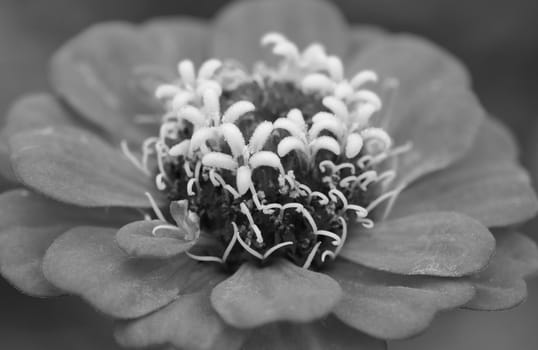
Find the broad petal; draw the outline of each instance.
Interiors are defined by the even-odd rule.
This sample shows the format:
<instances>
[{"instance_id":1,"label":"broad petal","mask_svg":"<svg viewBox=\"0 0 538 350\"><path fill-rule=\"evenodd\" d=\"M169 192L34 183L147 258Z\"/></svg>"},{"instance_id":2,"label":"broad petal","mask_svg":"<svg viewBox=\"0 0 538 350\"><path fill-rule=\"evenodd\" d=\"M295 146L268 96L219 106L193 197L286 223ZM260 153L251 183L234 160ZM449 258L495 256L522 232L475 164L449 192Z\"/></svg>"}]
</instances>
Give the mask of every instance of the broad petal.
<instances>
[{"instance_id":1,"label":"broad petal","mask_svg":"<svg viewBox=\"0 0 538 350\"><path fill-rule=\"evenodd\" d=\"M412 146L411 150L398 157L398 166L396 183L406 185L427 174L446 167L460 159L468 152L472 145L481 124L485 117L485 113L474 94L464 88L457 88L441 84L426 90L415 98L410 106L408 114L402 124L394 125L391 134L398 146L410 142ZM401 112L396 108L394 115Z\"/></svg>"},{"instance_id":2,"label":"broad petal","mask_svg":"<svg viewBox=\"0 0 538 350\"><path fill-rule=\"evenodd\" d=\"M425 177L402 193L395 203L391 217L401 217L426 211L436 211L451 210L463 213L478 220L488 227L494 227L505 226L525 221L535 216L538 209L538 202L526 171L515 163L517 152L513 140L506 130L499 124L489 120L483 125L470 152L460 161L448 168Z\"/></svg>"},{"instance_id":3,"label":"broad petal","mask_svg":"<svg viewBox=\"0 0 538 350\"><path fill-rule=\"evenodd\" d=\"M511 308L523 302L527 295L527 290L524 278L525 277L538 273L538 250L534 241L521 234L504 232L496 235L497 243L496 253L487 268L476 275L472 276L470 280L475 286L477 292L476 297L465 306L468 308L482 310L499 310Z\"/></svg>"},{"instance_id":4,"label":"broad petal","mask_svg":"<svg viewBox=\"0 0 538 350\"><path fill-rule=\"evenodd\" d=\"M166 305L177 298L179 294L192 293L202 286L213 273L206 265L199 264L184 255L173 259L141 259L129 257L115 243L115 229L89 226L74 228L55 240L46 253L43 266L45 277L58 288L81 296L101 311L117 318L133 318L142 316Z\"/></svg>"},{"instance_id":5,"label":"broad petal","mask_svg":"<svg viewBox=\"0 0 538 350\"><path fill-rule=\"evenodd\" d=\"M264 1L236 2L224 9L217 17L214 30L212 54L216 57L224 59L233 58L249 67L255 62L262 59L268 62L274 61L274 57L268 48L263 48L260 43L262 36L268 32L280 32L296 43L301 48L314 42L321 42L330 54L343 55L347 48L348 29L344 19L337 9L329 3L316 0L266 0Z\"/></svg>"},{"instance_id":6,"label":"broad petal","mask_svg":"<svg viewBox=\"0 0 538 350\"><path fill-rule=\"evenodd\" d=\"M407 99L425 89L429 89L437 85L448 85L465 86L469 84L468 73L462 64L451 54L434 43L419 37L408 34L380 36L380 40L370 41L364 50L356 52L356 57L349 56L347 69L349 74L352 75L361 70L368 69L376 71L383 78L396 78L399 83L398 97L395 112L412 102ZM393 118L400 118L397 112ZM399 124L405 120L398 120Z\"/></svg>"},{"instance_id":7,"label":"broad petal","mask_svg":"<svg viewBox=\"0 0 538 350\"><path fill-rule=\"evenodd\" d=\"M358 331L347 326L333 316L326 319L308 323L286 323L282 322L264 326L252 333L242 350L271 350L275 349L286 350L386 350L387 346L385 342L381 340L372 338Z\"/></svg>"},{"instance_id":8,"label":"broad petal","mask_svg":"<svg viewBox=\"0 0 538 350\"><path fill-rule=\"evenodd\" d=\"M59 290L53 286L44 278L42 268L42 261L47 249L57 237L69 229L77 225L92 224L121 225L135 218L134 213L113 209L91 209L72 207L42 197L25 190L13 190L0 195L0 245L0 269L3 276L24 293L39 296L47 296L59 294Z\"/></svg>"},{"instance_id":9,"label":"broad petal","mask_svg":"<svg viewBox=\"0 0 538 350\"><path fill-rule=\"evenodd\" d=\"M133 117L159 112L152 100L140 86L136 76L138 69L142 67L161 67L166 71L174 70L176 62L191 55L196 59L201 57L207 41L208 29L204 24L190 19L179 18L175 21L168 20L164 23L152 22L146 26L139 27L119 22L96 25L82 33L63 46L55 55L51 63L51 72L52 84L60 95L86 118L102 128L115 140L125 139L140 143L148 135L148 131L135 123Z\"/></svg>"},{"instance_id":10,"label":"broad petal","mask_svg":"<svg viewBox=\"0 0 538 350\"><path fill-rule=\"evenodd\" d=\"M149 203L143 192L151 192L158 200L160 196L150 178L137 168L118 150L114 149L92 134L79 129L64 127L49 127L43 129L28 131L16 135L10 138L11 158L13 167L17 175L24 184L37 191L60 201L78 205L92 207L105 206L148 207Z\"/></svg>"},{"instance_id":11,"label":"broad petal","mask_svg":"<svg viewBox=\"0 0 538 350\"><path fill-rule=\"evenodd\" d=\"M190 241L184 239L185 233L163 228L153 234L153 229L160 225L171 225L157 219L152 221L138 221L130 223L120 229L116 235L116 240L119 246L128 254L132 256L148 258L170 258L186 251L196 243L195 239Z\"/></svg>"},{"instance_id":12,"label":"broad petal","mask_svg":"<svg viewBox=\"0 0 538 350\"><path fill-rule=\"evenodd\" d=\"M442 310L458 307L468 302L475 294L472 284L463 280L417 276L402 276L376 271L339 259L335 263L329 274L338 281L344 291L344 297L334 310L336 316L348 325L375 337L383 339L400 339L414 335L424 330L432 321L436 313Z\"/></svg>"},{"instance_id":13,"label":"broad petal","mask_svg":"<svg viewBox=\"0 0 538 350\"><path fill-rule=\"evenodd\" d=\"M379 270L408 275L426 275L452 277L457 277L470 274L478 271L485 267L495 249L495 239L485 226L473 219L461 214L450 212L429 212L378 223L373 229L367 230L357 228L351 231L347 241L342 250L341 256L351 261Z\"/></svg>"},{"instance_id":14,"label":"broad petal","mask_svg":"<svg viewBox=\"0 0 538 350\"><path fill-rule=\"evenodd\" d=\"M264 268L259 268L250 264L243 264L235 274L215 287L211 296L211 302L222 318L230 325L240 328L251 328L277 321L308 322L322 317L328 314L341 297L341 289L335 281L326 275L300 268L287 261L282 260Z\"/></svg>"},{"instance_id":15,"label":"broad petal","mask_svg":"<svg viewBox=\"0 0 538 350\"><path fill-rule=\"evenodd\" d=\"M351 77L358 72L353 69L357 69L356 61L360 59L360 55L371 45L375 45L379 44L380 40L386 40L390 34L378 27L366 25L352 25L349 30L349 42L346 54L344 58L344 64L348 77Z\"/></svg>"},{"instance_id":16,"label":"broad petal","mask_svg":"<svg viewBox=\"0 0 538 350\"><path fill-rule=\"evenodd\" d=\"M445 167L465 154L471 145L484 113L476 98L468 88L469 83L466 71L460 63L448 53L428 41L409 35L394 35L370 44L358 52L356 59L350 58L349 74L365 69L372 69L384 78L395 78L399 83L393 98L385 101L386 109L380 114L386 118L378 123L387 129L397 145L411 142L413 146L412 150L399 157L400 166L398 184L406 184L429 172Z\"/></svg>"},{"instance_id":17,"label":"broad petal","mask_svg":"<svg viewBox=\"0 0 538 350\"><path fill-rule=\"evenodd\" d=\"M74 122L53 96L45 93L28 95L21 98L14 103L8 112L6 118L6 123L0 133L0 158L5 160L1 161L0 172L4 177L16 183L15 173L14 175L9 161L9 150L7 141L9 137L23 131L42 128L54 125L74 125Z\"/></svg>"},{"instance_id":18,"label":"broad petal","mask_svg":"<svg viewBox=\"0 0 538 350\"><path fill-rule=\"evenodd\" d=\"M209 301L209 295L215 281L221 280L223 276L217 276L217 278L206 286L199 292L180 296L167 306L149 315L133 321L127 321L116 329L115 336L119 344L126 347L145 348L149 346L168 344L180 349L205 350L232 350L240 348L244 340L245 332L234 329L224 323L212 307Z\"/></svg>"}]
</instances>

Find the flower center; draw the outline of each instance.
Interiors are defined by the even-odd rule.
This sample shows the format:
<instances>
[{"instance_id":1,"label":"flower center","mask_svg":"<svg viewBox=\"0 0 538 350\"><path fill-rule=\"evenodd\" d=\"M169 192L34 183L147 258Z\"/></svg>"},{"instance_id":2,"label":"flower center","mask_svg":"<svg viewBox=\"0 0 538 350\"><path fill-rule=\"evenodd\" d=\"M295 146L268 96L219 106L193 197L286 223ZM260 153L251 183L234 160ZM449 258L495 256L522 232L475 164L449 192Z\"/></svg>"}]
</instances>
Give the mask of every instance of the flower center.
<instances>
[{"instance_id":1,"label":"flower center","mask_svg":"<svg viewBox=\"0 0 538 350\"><path fill-rule=\"evenodd\" d=\"M232 62L224 63L214 59L204 62L196 74L193 64L187 60L179 63L179 80L158 86L156 94L168 111L162 118L159 135L144 141L142 162L132 161L150 174L150 160L155 159L155 178L158 189L166 193L171 203L185 207L191 218L188 223L199 231L198 242L187 254L196 260L220 262L233 269L246 261L267 262L277 257L285 258L302 267L318 269L336 257L344 245L348 232L348 224L356 222L366 228L372 228L382 203L387 208L397 192L386 190L396 173L389 161L407 147L393 148L391 137L381 128L375 126L374 118L385 113L379 95L365 86L378 87L378 76L372 71L361 71L348 81L344 79L343 67L339 58L327 55L321 45L313 44L302 51L280 34L270 33L261 40L264 45L273 45L273 52L283 59L274 69L259 63L250 75Z\"/></svg>"}]
</instances>

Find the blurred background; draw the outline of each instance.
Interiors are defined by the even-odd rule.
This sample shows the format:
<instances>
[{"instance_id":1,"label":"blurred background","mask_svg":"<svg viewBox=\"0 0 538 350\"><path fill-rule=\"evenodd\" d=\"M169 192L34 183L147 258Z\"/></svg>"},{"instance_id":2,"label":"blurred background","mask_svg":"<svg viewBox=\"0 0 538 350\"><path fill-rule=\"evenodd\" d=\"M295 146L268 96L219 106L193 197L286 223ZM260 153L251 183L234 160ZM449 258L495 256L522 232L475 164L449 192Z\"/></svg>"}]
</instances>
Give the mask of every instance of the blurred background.
<instances>
[{"instance_id":1,"label":"blurred background","mask_svg":"<svg viewBox=\"0 0 538 350\"><path fill-rule=\"evenodd\" d=\"M487 110L511 128L522 148L521 161L529 168L538 184L538 17L538 0L469 0L465 1L435 0L408 0L404 2L392 0L333 0L351 23L377 25L389 30L411 32L428 38L443 46L460 58L471 71L475 89ZM4 113L13 99L21 93L47 89L46 69L48 58L59 45L92 23L115 19L122 19L139 22L151 17L178 14L210 18L229 1L225 0L204 0L190 1L168 0L57 0L40 1L24 0L0 0L0 112ZM77 300L69 298L42 300L20 295L4 281L0 280L0 349L40 350L45 349L65 350L70 349L116 349L110 333L111 323ZM459 311L444 314L438 317L431 328L424 334L409 340L390 343L390 350L454 349L525 350L538 349L538 280L529 283L529 297L527 302L518 308L504 312L486 313ZM521 228L526 233L538 241L538 219Z\"/></svg>"}]
</instances>

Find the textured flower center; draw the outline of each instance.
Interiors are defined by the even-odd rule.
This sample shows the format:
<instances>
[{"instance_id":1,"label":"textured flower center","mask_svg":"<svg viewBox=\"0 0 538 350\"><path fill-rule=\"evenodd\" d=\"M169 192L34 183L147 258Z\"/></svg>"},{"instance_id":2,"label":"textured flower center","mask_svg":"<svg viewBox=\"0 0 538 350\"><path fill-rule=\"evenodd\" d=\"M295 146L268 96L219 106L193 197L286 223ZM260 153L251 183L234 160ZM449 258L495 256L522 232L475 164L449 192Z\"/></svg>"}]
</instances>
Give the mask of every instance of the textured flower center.
<instances>
[{"instance_id":1,"label":"textured flower center","mask_svg":"<svg viewBox=\"0 0 538 350\"><path fill-rule=\"evenodd\" d=\"M322 45L312 44L300 53L297 46L278 33L270 33L261 40L263 44L272 46L273 52L282 59L275 68L259 63L250 74L233 63L223 63L214 59L206 61L197 71L188 59L179 63L177 81L161 85L156 89L156 97L164 103L167 113L162 117L159 135L144 141L142 162L132 161L149 174L153 167L157 187L166 194L172 204L184 208L191 231L199 231L195 239L199 241L188 253L194 260L219 262L234 268L247 261L267 262L276 257L283 257L300 266L318 269L337 255L344 245L350 223L358 223L366 228L372 227L381 204L387 207L398 191L387 191L395 173L390 161L406 147L393 148L391 137L373 122L375 118L387 113L375 88L381 91L377 75L367 70L359 72L350 80L344 79L343 65L338 57L327 55ZM155 208L157 215L164 218L159 208Z\"/></svg>"}]
</instances>

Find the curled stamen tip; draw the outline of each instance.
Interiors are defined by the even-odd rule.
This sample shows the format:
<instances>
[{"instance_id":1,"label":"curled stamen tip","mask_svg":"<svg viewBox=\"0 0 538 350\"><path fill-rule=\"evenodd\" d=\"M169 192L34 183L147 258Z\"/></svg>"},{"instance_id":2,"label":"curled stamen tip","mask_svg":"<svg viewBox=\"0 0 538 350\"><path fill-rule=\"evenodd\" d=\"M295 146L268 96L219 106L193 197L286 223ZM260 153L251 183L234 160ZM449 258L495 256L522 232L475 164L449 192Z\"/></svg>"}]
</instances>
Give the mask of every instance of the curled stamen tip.
<instances>
[{"instance_id":1,"label":"curled stamen tip","mask_svg":"<svg viewBox=\"0 0 538 350\"><path fill-rule=\"evenodd\" d=\"M250 187L252 183L251 175L252 175L251 169L247 166L242 166L238 168L237 173L236 179L237 183L237 189L240 195L244 195L248 190Z\"/></svg>"},{"instance_id":2,"label":"curled stamen tip","mask_svg":"<svg viewBox=\"0 0 538 350\"><path fill-rule=\"evenodd\" d=\"M353 133L348 136L345 150L345 154L347 158L351 159L357 156L360 152L363 146L363 139L360 135L356 133Z\"/></svg>"},{"instance_id":3,"label":"curled stamen tip","mask_svg":"<svg viewBox=\"0 0 538 350\"><path fill-rule=\"evenodd\" d=\"M261 41L260 39L261 45L265 46L273 44L275 44L288 41L288 40L283 34L276 32L269 32L262 36Z\"/></svg>"},{"instance_id":4,"label":"curled stamen tip","mask_svg":"<svg viewBox=\"0 0 538 350\"><path fill-rule=\"evenodd\" d=\"M184 83L190 85L194 84L196 77L194 66L193 62L192 61L187 59L188 60L183 60L179 62L178 67L178 71Z\"/></svg>"},{"instance_id":5,"label":"curled stamen tip","mask_svg":"<svg viewBox=\"0 0 538 350\"><path fill-rule=\"evenodd\" d=\"M256 108L252 102L244 100L236 102L229 107L225 112L222 118L222 122L233 123L242 116L248 113L255 111Z\"/></svg>"}]
</instances>

